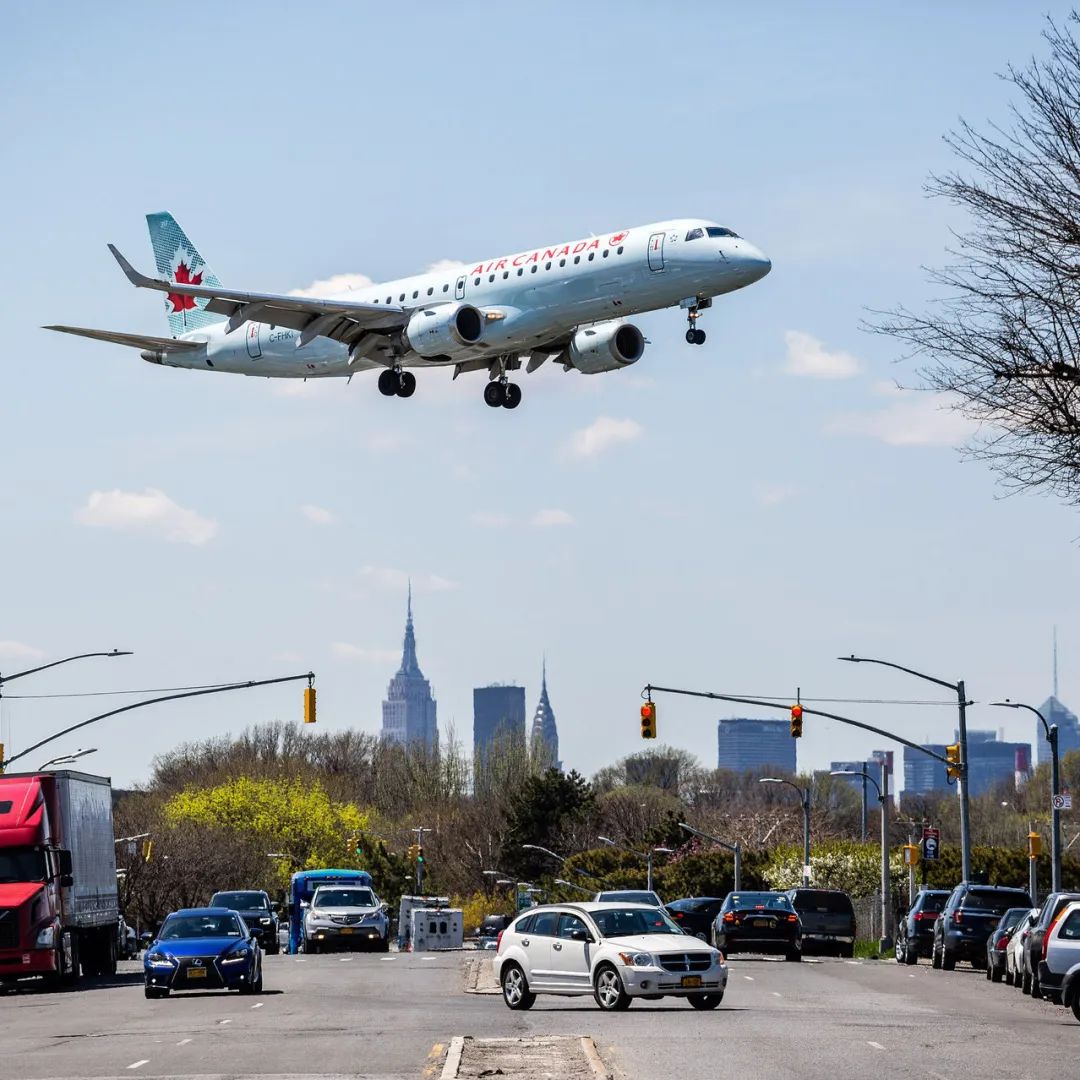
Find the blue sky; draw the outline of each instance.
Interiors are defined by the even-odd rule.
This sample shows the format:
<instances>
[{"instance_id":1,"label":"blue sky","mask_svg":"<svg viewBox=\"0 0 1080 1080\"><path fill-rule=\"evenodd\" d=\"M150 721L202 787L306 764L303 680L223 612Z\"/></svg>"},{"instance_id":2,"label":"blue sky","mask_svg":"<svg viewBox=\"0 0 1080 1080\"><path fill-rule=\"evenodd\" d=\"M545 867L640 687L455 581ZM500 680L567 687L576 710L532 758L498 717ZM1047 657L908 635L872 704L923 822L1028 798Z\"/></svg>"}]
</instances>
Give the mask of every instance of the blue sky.
<instances>
[{"instance_id":1,"label":"blue sky","mask_svg":"<svg viewBox=\"0 0 1080 1080\"><path fill-rule=\"evenodd\" d=\"M929 297L921 265L939 264L957 214L922 195L924 176L951 163L940 136L958 119L1003 118L1010 96L996 73L1041 51L1039 13L1018 3L874 5L714 4L680 15L652 4L416 5L408 10L328 2L300 19L293 4L59 5L5 10L6 63L0 73L6 355L0 426L4 458L0 672L87 648L133 648L134 658L87 662L8 686L1 717L10 751L114 703L114 699L15 699L13 695L174 686L317 671L323 727L379 729L381 700L399 654L407 576L413 577L420 662L437 691L440 726L471 740L471 687L497 680L522 682L534 705L544 651L566 764L588 772L638 748L638 691L648 681L722 691L838 697L938 698L932 687L834 661L854 649L966 681L974 698L1041 701L1049 691L1051 626L1060 626L1064 700L1080 700L1071 676L1080 641L1076 513L1040 496L1003 497L985 467L958 458L964 426L929 399L890 387L915 375L891 343L859 329L867 310ZM474 259L674 216L701 214L732 226L772 256L773 274L707 312L705 348L687 347L678 311L640 319L651 345L634 369L597 378L546 370L523 379L525 402L514 414L482 405L482 380L427 374L410 401L379 397L372 377L300 387L147 366L132 350L42 332L52 322L164 334L160 304L126 284L104 246L111 240L143 269L152 266L143 214L170 209L226 284L281 292L347 273L387 280L445 259ZM133 712L55 746L98 746L88 764L125 784L145 778L151 757L180 741L301 714L300 690L286 687ZM715 706L662 700L660 738L716 762ZM880 739L808 721L799 761L809 768L868 752ZM955 714L938 708L851 706L852 715L943 742ZM1030 739L1032 725L1004 710L976 709L970 723Z\"/></svg>"}]
</instances>

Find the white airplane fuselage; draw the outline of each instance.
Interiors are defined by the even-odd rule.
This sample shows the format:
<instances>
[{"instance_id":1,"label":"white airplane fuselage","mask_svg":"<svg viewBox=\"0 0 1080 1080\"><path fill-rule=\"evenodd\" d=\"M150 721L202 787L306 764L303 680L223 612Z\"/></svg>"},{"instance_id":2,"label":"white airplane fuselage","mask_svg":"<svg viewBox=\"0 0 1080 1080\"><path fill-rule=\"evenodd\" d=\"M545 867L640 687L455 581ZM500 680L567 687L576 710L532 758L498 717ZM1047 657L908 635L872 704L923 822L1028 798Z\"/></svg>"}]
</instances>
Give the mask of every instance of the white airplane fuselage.
<instances>
[{"instance_id":1,"label":"white airplane fuselage","mask_svg":"<svg viewBox=\"0 0 1080 1080\"><path fill-rule=\"evenodd\" d=\"M398 359L402 368L447 366L526 354L580 327L676 306L706 306L711 298L750 285L768 273L772 263L748 241L703 219L675 219L415 276L356 289L336 299L417 309L464 301L484 316L483 333L477 344L431 358L408 348ZM386 366L385 361L352 354L344 343L318 336L298 348L299 331L251 320L228 333L224 322L184 334L181 338L205 344L205 349L166 353L159 362L173 367L206 369L275 378L339 377ZM687 239L697 229L702 236Z\"/></svg>"}]
</instances>

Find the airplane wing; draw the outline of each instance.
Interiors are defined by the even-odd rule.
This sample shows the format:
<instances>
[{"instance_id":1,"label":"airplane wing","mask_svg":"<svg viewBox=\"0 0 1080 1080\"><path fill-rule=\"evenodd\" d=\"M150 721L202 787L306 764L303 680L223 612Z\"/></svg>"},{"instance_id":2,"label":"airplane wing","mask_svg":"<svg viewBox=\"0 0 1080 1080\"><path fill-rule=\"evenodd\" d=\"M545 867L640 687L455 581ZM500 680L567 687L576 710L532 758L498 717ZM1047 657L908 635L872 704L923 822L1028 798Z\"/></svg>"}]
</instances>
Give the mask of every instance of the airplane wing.
<instances>
[{"instance_id":1,"label":"airplane wing","mask_svg":"<svg viewBox=\"0 0 1080 1080\"><path fill-rule=\"evenodd\" d=\"M209 300L205 310L228 316L227 332L232 332L250 320L301 331L296 346L302 347L318 336L325 336L351 345L360 339L366 331L402 328L408 320L408 313L401 306L359 303L345 300L323 300L304 297L247 292L154 279L139 273L113 245L109 244L109 249L131 283L136 286L170 294L183 295Z\"/></svg>"},{"instance_id":2,"label":"airplane wing","mask_svg":"<svg viewBox=\"0 0 1080 1080\"><path fill-rule=\"evenodd\" d=\"M195 341L134 334L61 325L48 325L45 329L156 352L181 352L201 349L204 343Z\"/></svg>"}]
</instances>

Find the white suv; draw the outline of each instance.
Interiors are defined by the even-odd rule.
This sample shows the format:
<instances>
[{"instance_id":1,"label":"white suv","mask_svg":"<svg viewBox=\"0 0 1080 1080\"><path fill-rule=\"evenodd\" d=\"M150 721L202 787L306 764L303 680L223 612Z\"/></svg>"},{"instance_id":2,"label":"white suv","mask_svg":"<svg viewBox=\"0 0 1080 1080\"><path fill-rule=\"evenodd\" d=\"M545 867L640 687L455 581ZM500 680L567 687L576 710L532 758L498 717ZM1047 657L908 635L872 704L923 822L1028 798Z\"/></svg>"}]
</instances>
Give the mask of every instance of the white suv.
<instances>
[{"instance_id":1,"label":"white suv","mask_svg":"<svg viewBox=\"0 0 1080 1080\"><path fill-rule=\"evenodd\" d=\"M1038 966L1039 983L1043 996L1072 1008L1074 1015L1080 1021L1080 902L1074 901L1064 908L1046 932L1044 937L1042 958Z\"/></svg>"},{"instance_id":2,"label":"white suv","mask_svg":"<svg viewBox=\"0 0 1080 1080\"><path fill-rule=\"evenodd\" d=\"M529 1009L539 992L567 996L593 994L598 1005L606 1011L624 1011L635 997L653 1000L668 996L684 997L697 1009L715 1009L722 1001L729 974L722 952L684 933L663 910L641 904L594 902L536 907L522 913L500 936L493 965L507 1005L512 1009Z\"/></svg>"}]
</instances>

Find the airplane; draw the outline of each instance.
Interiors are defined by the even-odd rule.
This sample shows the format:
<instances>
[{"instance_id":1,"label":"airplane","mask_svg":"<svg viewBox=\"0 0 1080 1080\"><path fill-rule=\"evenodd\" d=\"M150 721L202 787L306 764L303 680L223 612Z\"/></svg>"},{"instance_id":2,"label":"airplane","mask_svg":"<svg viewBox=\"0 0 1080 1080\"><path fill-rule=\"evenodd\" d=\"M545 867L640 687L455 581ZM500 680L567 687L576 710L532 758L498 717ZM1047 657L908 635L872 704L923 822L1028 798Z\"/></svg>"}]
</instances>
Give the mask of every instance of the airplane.
<instances>
[{"instance_id":1,"label":"airplane","mask_svg":"<svg viewBox=\"0 0 1080 1080\"><path fill-rule=\"evenodd\" d=\"M416 369L452 366L454 379L464 372L485 371L488 377L483 396L488 406L514 409L521 403L522 389L508 377L523 365L530 374L548 360L589 375L623 369L641 359L647 341L630 316L675 306L687 310L686 342L703 345L706 335L696 324L715 297L748 286L768 274L772 264L762 251L730 229L700 218L669 220L369 286L327 299L226 289L170 213L160 212L146 215L158 277L143 276L111 243L109 249L132 285L163 293L171 338L56 325L46 329L137 348L143 359L158 365L275 378L351 377L359 371L379 370L378 387L383 396L411 397L416 389Z\"/></svg>"}]
</instances>

